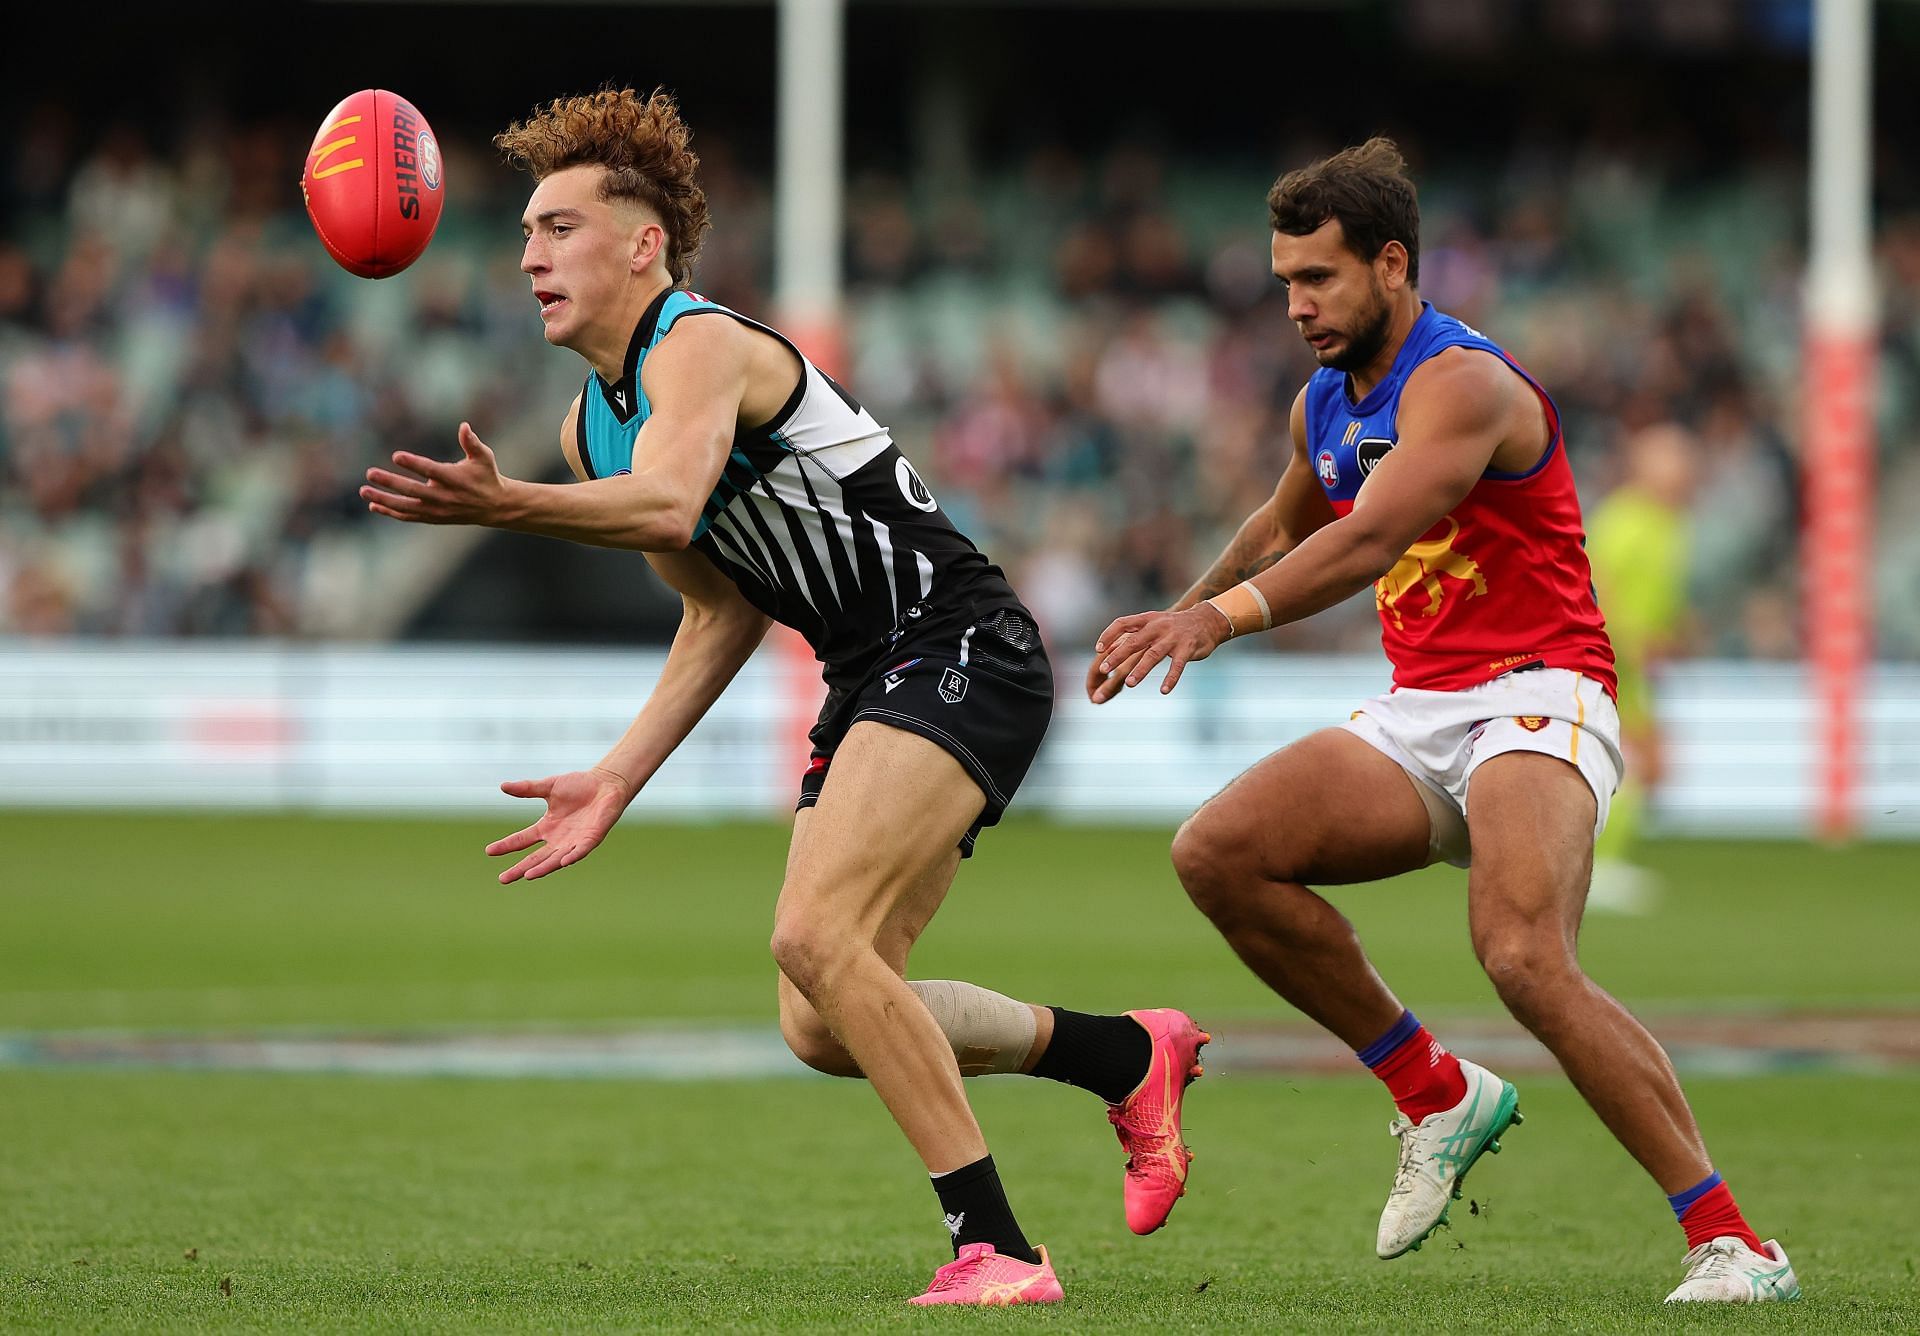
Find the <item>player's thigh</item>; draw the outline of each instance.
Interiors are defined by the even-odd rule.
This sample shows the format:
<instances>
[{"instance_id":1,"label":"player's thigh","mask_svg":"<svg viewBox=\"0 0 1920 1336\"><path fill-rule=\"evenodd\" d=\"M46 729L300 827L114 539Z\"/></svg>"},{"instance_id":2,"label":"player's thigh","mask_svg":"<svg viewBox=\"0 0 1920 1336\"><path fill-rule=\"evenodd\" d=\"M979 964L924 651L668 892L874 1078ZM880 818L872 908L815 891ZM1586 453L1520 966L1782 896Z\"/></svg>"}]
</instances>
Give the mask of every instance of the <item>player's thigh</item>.
<instances>
[{"instance_id":1,"label":"player's thigh","mask_svg":"<svg viewBox=\"0 0 1920 1336\"><path fill-rule=\"evenodd\" d=\"M877 946L884 937L910 945L940 902L955 870L959 843L985 806L985 794L958 761L939 745L919 735L868 720L854 725L836 750L819 798L796 829L775 918L780 923L832 924L837 932L851 931Z\"/></svg>"},{"instance_id":2,"label":"player's thigh","mask_svg":"<svg viewBox=\"0 0 1920 1336\"><path fill-rule=\"evenodd\" d=\"M1474 857L1469 878L1469 918L1476 949L1484 961L1490 952L1559 950L1572 953L1591 873L1598 800L1587 777L1571 762L1543 752L1509 750L1476 766L1468 783L1468 821Z\"/></svg>"},{"instance_id":3,"label":"player's thigh","mask_svg":"<svg viewBox=\"0 0 1920 1336\"><path fill-rule=\"evenodd\" d=\"M1177 842L1194 858L1222 857L1238 869L1248 865L1271 880L1324 884L1347 884L1377 880L1421 868L1431 862L1432 819L1412 777L1395 761L1345 729L1318 731L1261 760L1202 807L1182 828Z\"/></svg>"},{"instance_id":4,"label":"player's thigh","mask_svg":"<svg viewBox=\"0 0 1920 1336\"><path fill-rule=\"evenodd\" d=\"M959 865L960 856L957 846L896 904L893 912L885 921L873 946L894 973L906 978L908 958L915 943L942 904ZM784 973L779 973L777 986L778 1004L783 1032L818 1044L831 1038L829 1030L810 1001ZM803 809L795 815L795 844L799 842L804 826L812 820L811 809Z\"/></svg>"},{"instance_id":5,"label":"player's thigh","mask_svg":"<svg viewBox=\"0 0 1920 1336\"><path fill-rule=\"evenodd\" d=\"M873 944L885 962L904 978L909 954L944 901L963 858L957 845L940 859L896 902L892 911L885 919ZM808 836L814 809L810 807L796 811L789 849L789 868L793 866L792 855Z\"/></svg>"}]
</instances>

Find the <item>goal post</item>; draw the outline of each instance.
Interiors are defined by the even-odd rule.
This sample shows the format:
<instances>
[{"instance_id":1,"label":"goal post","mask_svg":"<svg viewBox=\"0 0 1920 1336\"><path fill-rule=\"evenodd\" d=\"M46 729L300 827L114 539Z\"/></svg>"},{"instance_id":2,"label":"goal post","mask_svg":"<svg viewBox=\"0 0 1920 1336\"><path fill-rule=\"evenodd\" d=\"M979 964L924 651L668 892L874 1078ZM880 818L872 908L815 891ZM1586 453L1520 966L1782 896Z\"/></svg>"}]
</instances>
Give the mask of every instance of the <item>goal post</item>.
<instances>
[{"instance_id":1,"label":"goal post","mask_svg":"<svg viewBox=\"0 0 1920 1336\"><path fill-rule=\"evenodd\" d=\"M1856 834L1862 751L1860 707L1873 647L1872 585L1876 305L1871 247L1872 0L1815 0L1810 169L1810 244L1804 315L1802 471L1805 509L1802 548L1803 624L1817 725L1813 733L1818 759L1816 829L1828 841Z\"/></svg>"},{"instance_id":2,"label":"goal post","mask_svg":"<svg viewBox=\"0 0 1920 1336\"><path fill-rule=\"evenodd\" d=\"M777 0L777 24L774 301L777 323L808 359L832 376L844 374L846 358L842 323L842 251L844 227L843 107L844 99L844 0ZM818 666L800 633L776 625L768 641L779 655L785 703L782 730L788 764L797 781L811 753L807 735L824 696Z\"/></svg>"}]
</instances>

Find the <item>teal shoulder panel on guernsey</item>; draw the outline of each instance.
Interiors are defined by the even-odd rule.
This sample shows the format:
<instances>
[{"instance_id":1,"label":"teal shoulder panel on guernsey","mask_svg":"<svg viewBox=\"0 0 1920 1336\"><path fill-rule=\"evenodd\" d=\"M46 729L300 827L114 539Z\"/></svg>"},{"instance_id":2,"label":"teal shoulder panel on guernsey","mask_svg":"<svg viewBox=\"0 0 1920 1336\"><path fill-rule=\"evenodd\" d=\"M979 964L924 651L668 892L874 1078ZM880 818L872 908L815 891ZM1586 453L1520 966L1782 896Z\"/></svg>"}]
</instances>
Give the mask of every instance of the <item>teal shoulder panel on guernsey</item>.
<instances>
[{"instance_id":1,"label":"teal shoulder panel on guernsey","mask_svg":"<svg viewBox=\"0 0 1920 1336\"><path fill-rule=\"evenodd\" d=\"M651 407L642 382L645 357L671 329L675 321L687 312L701 310L730 312L704 297L679 288L663 294L652 314L652 327L635 331L639 347L629 349L629 370L616 387L607 387L596 374L589 373L583 395L577 445L590 477L600 478L631 470L632 449L640 429L650 415ZM631 394L636 408L624 422L607 401L607 392Z\"/></svg>"},{"instance_id":2,"label":"teal shoulder panel on guernsey","mask_svg":"<svg viewBox=\"0 0 1920 1336\"><path fill-rule=\"evenodd\" d=\"M596 377L589 376L581 400L580 430L576 442L589 477L606 478L631 469L633 446L645 417L644 410L625 423L621 422L606 401Z\"/></svg>"},{"instance_id":3,"label":"teal shoulder panel on guernsey","mask_svg":"<svg viewBox=\"0 0 1920 1336\"><path fill-rule=\"evenodd\" d=\"M676 289L670 293L660 311L649 347L658 343L670 330L675 320L691 310L704 310L726 311L727 309L702 296L683 289Z\"/></svg>"}]
</instances>

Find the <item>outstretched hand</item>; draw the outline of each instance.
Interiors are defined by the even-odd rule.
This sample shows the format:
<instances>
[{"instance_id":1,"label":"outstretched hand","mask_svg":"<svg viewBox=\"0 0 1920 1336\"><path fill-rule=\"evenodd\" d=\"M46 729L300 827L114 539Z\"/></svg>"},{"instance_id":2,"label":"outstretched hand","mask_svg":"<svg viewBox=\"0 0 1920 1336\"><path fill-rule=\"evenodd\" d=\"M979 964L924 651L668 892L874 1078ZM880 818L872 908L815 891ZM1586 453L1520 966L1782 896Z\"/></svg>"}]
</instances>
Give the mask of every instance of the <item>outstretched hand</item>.
<instances>
[{"instance_id":1,"label":"outstretched hand","mask_svg":"<svg viewBox=\"0 0 1920 1336\"><path fill-rule=\"evenodd\" d=\"M438 524L494 524L504 512L508 482L501 473L494 453L464 421L457 434L463 457L448 463L403 451L392 454L393 470L370 467L359 493L372 512L402 521Z\"/></svg>"},{"instance_id":2,"label":"outstretched hand","mask_svg":"<svg viewBox=\"0 0 1920 1336\"><path fill-rule=\"evenodd\" d=\"M1161 686L1162 695L1174 690L1186 664L1206 658L1232 634L1226 617L1205 603L1185 610L1133 614L1115 619L1097 639L1094 658L1087 676L1087 693L1093 704L1105 703L1126 688L1140 685L1154 667L1164 660L1170 664Z\"/></svg>"},{"instance_id":3,"label":"outstretched hand","mask_svg":"<svg viewBox=\"0 0 1920 1336\"><path fill-rule=\"evenodd\" d=\"M508 781L501 785L502 791L516 797L546 799L547 811L537 822L486 846L488 856L511 854L542 844L497 878L504 885L522 879L537 879L583 860L604 839L633 797L633 789L611 771L596 769L531 780Z\"/></svg>"}]
</instances>

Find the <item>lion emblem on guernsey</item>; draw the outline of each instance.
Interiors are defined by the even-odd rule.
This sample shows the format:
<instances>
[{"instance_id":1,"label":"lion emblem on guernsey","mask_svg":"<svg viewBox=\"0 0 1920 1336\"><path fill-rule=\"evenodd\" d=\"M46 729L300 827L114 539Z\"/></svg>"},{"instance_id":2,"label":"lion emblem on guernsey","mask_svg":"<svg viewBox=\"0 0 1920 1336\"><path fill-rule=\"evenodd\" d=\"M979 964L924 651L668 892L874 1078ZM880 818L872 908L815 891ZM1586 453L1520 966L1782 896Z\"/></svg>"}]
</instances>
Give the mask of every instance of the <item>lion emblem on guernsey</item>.
<instances>
[{"instance_id":1,"label":"lion emblem on guernsey","mask_svg":"<svg viewBox=\"0 0 1920 1336\"><path fill-rule=\"evenodd\" d=\"M1487 583L1479 565L1473 558L1454 549L1453 543L1460 530L1459 522L1450 515L1445 518L1446 531L1441 537L1417 541L1376 584L1376 609L1391 615L1396 629L1404 629L1404 624L1399 603L1416 588L1424 594L1425 606L1421 615L1431 617L1439 614L1447 593L1441 577L1471 584L1464 597L1470 598L1487 593Z\"/></svg>"}]
</instances>

